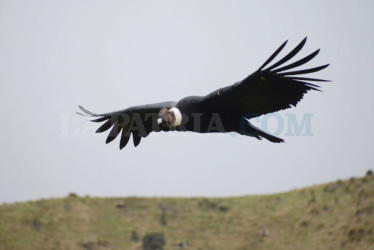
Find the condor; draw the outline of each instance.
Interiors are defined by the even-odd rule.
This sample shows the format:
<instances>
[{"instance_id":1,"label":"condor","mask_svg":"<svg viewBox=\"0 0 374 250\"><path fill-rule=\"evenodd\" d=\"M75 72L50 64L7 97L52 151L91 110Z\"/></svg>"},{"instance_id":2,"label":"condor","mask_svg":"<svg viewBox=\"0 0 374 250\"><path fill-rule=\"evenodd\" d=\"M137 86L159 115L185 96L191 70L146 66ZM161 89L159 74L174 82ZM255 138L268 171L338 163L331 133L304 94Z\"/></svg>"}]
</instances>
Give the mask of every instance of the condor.
<instances>
[{"instance_id":1,"label":"condor","mask_svg":"<svg viewBox=\"0 0 374 250\"><path fill-rule=\"evenodd\" d=\"M264 138L275 143L285 142L280 138L276 137L252 125L249 119L295 106L309 90L319 90L319 86L310 82L326 82L327 80L303 77L299 76L315 72L325 69L329 64L302 70L293 70L311 60L319 53L319 49L305 57L290 64L284 65L302 49L306 42L306 37L303 41L284 57L272 65L268 66L286 45L287 41L282 44L259 69L244 79L230 86L224 87L204 96L192 96L186 97L177 102L171 101L130 107L119 111L100 114L93 113L80 106L78 107L86 114L76 113L96 118L92 122L106 122L95 132L100 133L112 128L107 138L106 143L112 142L121 132L120 149L125 148L132 134L134 146L138 146L142 138L147 137L151 132L170 131L189 131L201 133L213 133L236 132L242 135L250 136L260 139Z\"/></svg>"}]
</instances>

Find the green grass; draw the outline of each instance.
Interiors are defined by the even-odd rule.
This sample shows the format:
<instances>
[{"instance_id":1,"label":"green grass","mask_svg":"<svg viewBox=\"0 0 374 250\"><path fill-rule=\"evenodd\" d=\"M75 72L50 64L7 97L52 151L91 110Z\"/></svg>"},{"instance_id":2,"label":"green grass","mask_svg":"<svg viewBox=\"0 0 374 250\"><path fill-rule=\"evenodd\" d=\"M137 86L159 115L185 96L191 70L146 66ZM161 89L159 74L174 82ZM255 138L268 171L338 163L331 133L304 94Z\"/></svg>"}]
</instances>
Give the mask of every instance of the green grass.
<instances>
[{"instance_id":1,"label":"green grass","mask_svg":"<svg viewBox=\"0 0 374 250\"><path fill-rule=\"evenodd\" d=\"M362 178L354 178L273 195L250 196L227 198L98 198L70 196L66 198L34 201L24 203L4 204L0 206L0 249L142 249L142 238L149 233L161 233L166 241L165 249L177 249L177 244L186 249L222 249L226 250L239 249L374 249L374 175L368 175Z\"/></svg>"}]
</instances>

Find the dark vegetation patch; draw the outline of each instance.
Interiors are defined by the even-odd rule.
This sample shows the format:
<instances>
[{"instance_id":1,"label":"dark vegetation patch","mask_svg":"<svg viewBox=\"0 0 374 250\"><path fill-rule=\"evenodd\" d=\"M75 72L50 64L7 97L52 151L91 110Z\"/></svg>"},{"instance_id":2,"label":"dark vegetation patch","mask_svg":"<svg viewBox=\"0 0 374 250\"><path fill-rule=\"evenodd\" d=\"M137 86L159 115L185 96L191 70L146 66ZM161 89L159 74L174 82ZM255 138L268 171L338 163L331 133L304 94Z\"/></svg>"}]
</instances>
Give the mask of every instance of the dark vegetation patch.
<instances>
[{"instance_id":1,"label":"dark vegetation patch","mask_svg":"<svg viewBox=\"0 0 374 250\"><path fill-rule=\"evenodd\" d=\"M203 199L198 203L198 207L203 210L206 211L213 211L226 212L230 209L228 208L230 207L222 205L217 202L212 201L208 199Z\"/></svg>"},{"instance_id":2,"label":"dark vegetation patch","mask_svg":"<svg viewBox=\"0 0 374 250\"><path fill-rule=\"evenodd\" d=\"M110 244L109 242L105 240L100 240L99 238L99 240L91 242L87 242L79 244L81 248L85 249L86 250L93 250L104 249L110 246Z\"/></svg>"},{"instance_id":3,"label":"dark vegetation patch","mask_svg":"<svg viewBox=\"0 0 374 250\"><path fill-rule=\"evenodd\" d=\"M161 233L147 233L143 238L142 243L143 241L142 249L145 250L163 250L166 242L164 235Z\"/></svg>"},{"instance_id":4,"label":"dark vegetation patch","mask_svg":"<svg viewBox=\"0 0 374 250\"><path fill-rule=\"evenodd\" d=\"M372 234L372 229L360 228L351 228L348 232L348 237L350 242L359 242L365 239L365 238L369 238Z\"/></svg>"}]
</instances>

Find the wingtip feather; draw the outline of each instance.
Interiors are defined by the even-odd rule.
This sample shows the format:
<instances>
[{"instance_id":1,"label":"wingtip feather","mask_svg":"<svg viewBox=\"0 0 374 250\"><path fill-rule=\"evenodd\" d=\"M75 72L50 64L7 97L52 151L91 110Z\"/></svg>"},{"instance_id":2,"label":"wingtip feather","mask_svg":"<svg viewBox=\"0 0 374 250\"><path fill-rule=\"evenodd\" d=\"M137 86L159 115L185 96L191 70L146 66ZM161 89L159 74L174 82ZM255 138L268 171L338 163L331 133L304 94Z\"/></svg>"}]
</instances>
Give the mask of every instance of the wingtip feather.
<instances>
[{"instance_id":1,"label":"wingtip feather","mask_svg":"<svg viewBox=\"0 0 374 250\"><path fill-rule=\"evenodd\" d=\"M261 71L264 68L281 52L288 42L288 40L286 40L269 58L265 61L257 71Z\"/></svg>"},{"instance_id":2,"label":"wingtip feather","mask_svg":"<svg viewBox=\"0 0 374 250\"><path fill-rule=\"evenodd\" d=\"M79 105L78 104L78 108L86 114L87 114L91 116L98 116L98 114L92 112L84 108L83 106Z\"/></svg>"},{"instance_id":3,"label":"wingtip feather","mask_svg":"<svg viewBox=\"0 0 374 250\"><path fill-rule=\"evenodd\" d=\"M264 70L269 72L279 66L285 63L291 59L300 52L300 51L304 46L306 42L307 39L305 37L294 49L281 59L277 62L273 64L273 65L266 69Z\"/></svg>"},{"instance_id":4,"label":"wingtip feather","mask_svg":"<svg viewBox=\"0 0 374 250\"><path fill-rule=\"evenodd\" d=\"M110 119L107 121L100 127L94 132L96 133L100 133L104 132L110 128L111 128L113 124L111 120Z\"/></svg>"}]
</instances>

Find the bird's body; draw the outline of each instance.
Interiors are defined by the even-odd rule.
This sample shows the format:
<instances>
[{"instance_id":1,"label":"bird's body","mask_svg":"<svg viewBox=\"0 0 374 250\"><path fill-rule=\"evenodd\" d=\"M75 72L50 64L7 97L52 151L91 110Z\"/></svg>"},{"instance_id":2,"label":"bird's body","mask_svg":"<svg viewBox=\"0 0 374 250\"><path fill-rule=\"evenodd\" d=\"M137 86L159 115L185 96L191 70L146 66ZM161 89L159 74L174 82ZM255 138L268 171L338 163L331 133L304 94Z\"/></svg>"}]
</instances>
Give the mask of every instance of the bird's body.
<instances>
[{"instance_id":1,"label":"bird's body","mask_svg":"<svg viewBox=\"0 0 374 250\"><path fill-rule=\"evenodd\" d=\"M111 142L122 131L120 143L121 149L127 145L131 134L135 147L139 144L142 137L148 136L150 132L169 131L188 131L202 133L213 133L236 132L242 135L252 136L258 139L265 138L270 141L278 143L284 141L255 127L250 123L249 119L265 114L289 108L296 105L309 90L319 90L317 85L310 83L312 81L326 81L318 79L295 76L319 71L327 67L328 65L297 71L286 71L305 64L318 54L319 50L297 61L286 66L282 66L297 54L306 43L306 37L297 47L279 61L268 68L264 69L279 53L288 42L283 43L259 69L245 79L230 86L218 89L205 96L192 96L186 97L177 102L165 102L131 107L120 111L101 114L96 114L89 111L80 106L81 110L89 116L97 118L93 122L100 122L107 121L95 132L103 132L112 127L107 139L107 143Z\"/></svg>"}]
</instances>

